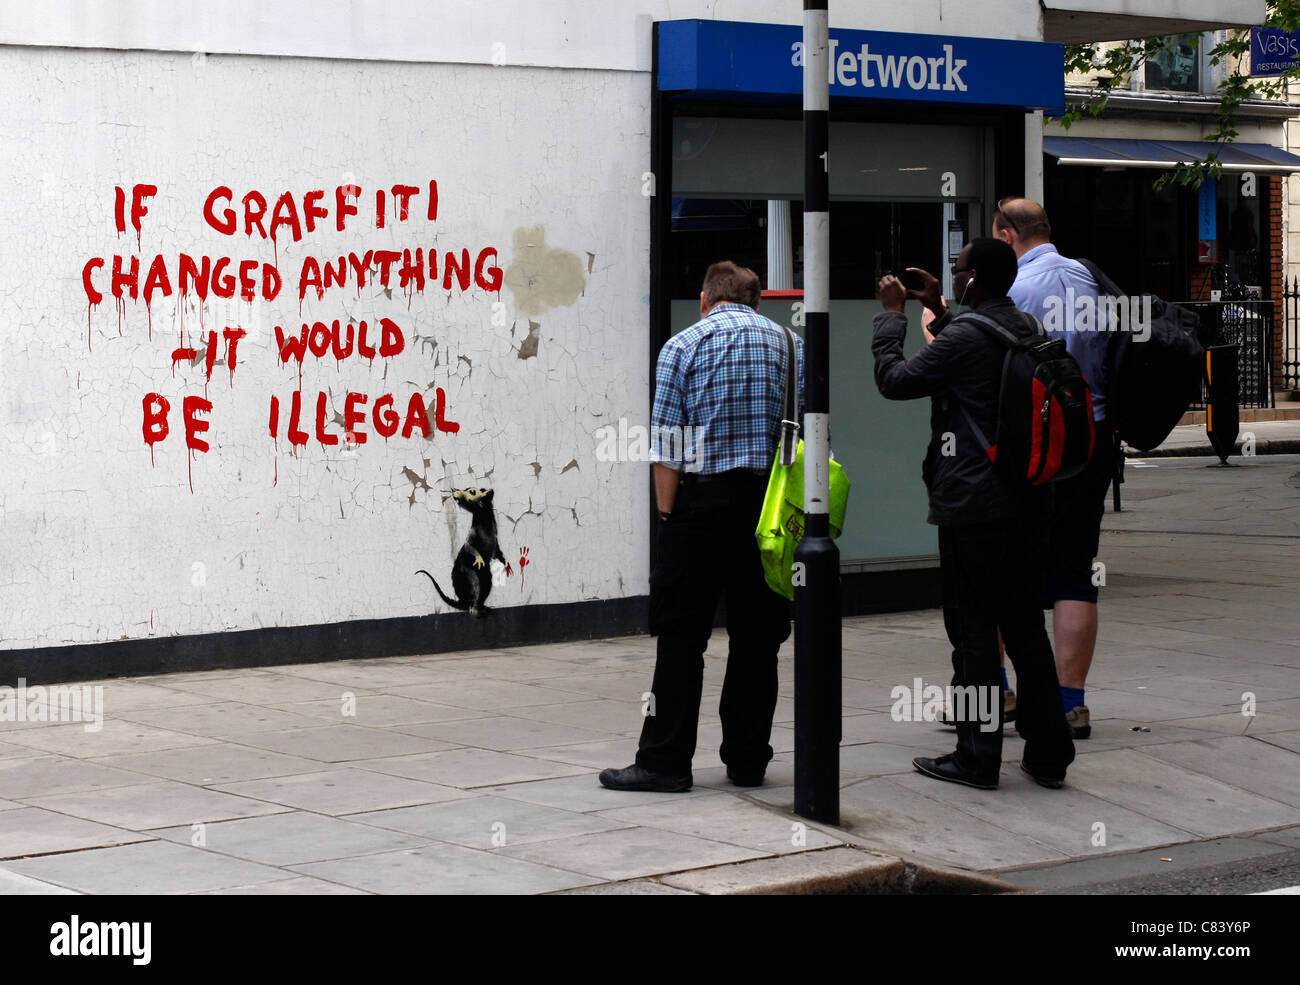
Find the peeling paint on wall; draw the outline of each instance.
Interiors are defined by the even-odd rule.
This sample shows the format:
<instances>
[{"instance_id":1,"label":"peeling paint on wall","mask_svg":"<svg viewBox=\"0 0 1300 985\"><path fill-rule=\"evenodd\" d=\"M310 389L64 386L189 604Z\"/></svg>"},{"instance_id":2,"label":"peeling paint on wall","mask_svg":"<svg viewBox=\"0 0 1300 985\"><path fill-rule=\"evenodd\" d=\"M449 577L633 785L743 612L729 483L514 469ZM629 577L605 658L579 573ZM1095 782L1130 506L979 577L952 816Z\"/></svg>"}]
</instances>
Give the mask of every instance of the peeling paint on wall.
<instances>
[{"instance_id":1,"label":"peeling paint on wall","mask_svg":"<svg viewBox=\"0 0 1300 985\"><path fill-rule=\"evenodd\" d=\"M518 358L522 360L537 357L539 342L538 332L541 326L539 322L530 320L528 334L517 351Z\"/></svg>"},{"instance_id":2,"label":"peeling paint on wall","mask_svg":"<svg viewBox=\"0 0 1300 985\"><path fill-rule=\"evenodd\" d=\"M582 293L586 285L580 258L572 252L547 246L545 228L538 226L517 229L514 234L514 259L504 274L504 283L515 296L515 309L524 316L540 315L550 309L572 305Z\"/></svg>"}]
</instances>

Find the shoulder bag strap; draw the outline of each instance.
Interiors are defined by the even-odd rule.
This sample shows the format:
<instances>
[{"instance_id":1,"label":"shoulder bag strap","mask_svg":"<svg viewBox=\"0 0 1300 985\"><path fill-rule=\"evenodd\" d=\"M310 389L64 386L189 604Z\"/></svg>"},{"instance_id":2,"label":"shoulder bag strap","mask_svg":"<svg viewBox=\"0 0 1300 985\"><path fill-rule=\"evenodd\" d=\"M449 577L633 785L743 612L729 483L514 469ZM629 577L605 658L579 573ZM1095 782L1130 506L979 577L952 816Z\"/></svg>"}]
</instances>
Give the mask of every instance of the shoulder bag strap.
<instances>
[{"instance_id":1,"label":"shoulder bag strap","mask_svg":"<svg viewBox=\"0 0 1300 985\"><path fill-rule=\"evenodd\" d=\"M794 333L787 327L783 327L785 337L787 358L779 441L778 461L781 466L792 466L796 460L799 425L797 418L797 353Z\"/></svg>"}]
</instances>

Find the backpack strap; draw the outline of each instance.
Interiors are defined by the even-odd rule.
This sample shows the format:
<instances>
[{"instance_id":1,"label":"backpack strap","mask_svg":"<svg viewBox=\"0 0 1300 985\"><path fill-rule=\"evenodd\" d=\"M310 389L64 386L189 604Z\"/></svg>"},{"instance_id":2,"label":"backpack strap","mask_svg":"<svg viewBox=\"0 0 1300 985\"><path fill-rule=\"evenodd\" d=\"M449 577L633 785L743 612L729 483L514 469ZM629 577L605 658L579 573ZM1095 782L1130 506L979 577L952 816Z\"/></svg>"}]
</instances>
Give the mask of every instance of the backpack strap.
<instances>
[{"instance_id":1,"label":"backpack strap","mask_svg":"<svg viewBox=\"0 0 1300 985\"><path fill-rule=\"evenodd\" d=\"M1027 327L1032 322L1034 335L1029 338L1019 337L991 318L973 311L969 311L958 317L967 320L976 325L1011 349L1024 349L1035 343L1038 337L1046 336L1046 331L1040 321L1034 315L1024 312L1019 312L1026 320ZM964 404L953 395L959 411L990 460L996 460L996 445L989 441ZM999 381L999 414L1002 398L1002 388L1005 384L1006 366L1011 354L1009 351L1004 359Z\"/></svg>"},{"instance_id":2,"label":"backpack strap","mask_svg":"<svg viewBox=\"0 0 1300 985\"><path fill-rule=\"evenodd\" d=\"M1028 339L1017 336L996 321L984 315L972 311L958 317L984 328L986 333L992 335L1011 347L1022 348L1032 343L1033 339ZM1046 330L1038 319L1030 313L1024 312L1018 312L1026 321L1027 326L1032 322L1034 336L1041 336L1046 335Z\"/></svg>"},{"instance_id":3,"label":"backpack strap","mask_svg":"<svg viewBox=\"0 0 1300 985\"><path fill-rule=\"evenodd\" d=\"M1123 293L1113 280L1106 275L1094 262L1085 258L1075 258L1090 274L1101 292L1116 297L1120 297Z\"/></svg>"},{"instance_id":4,"label":"backpack strap","mask_svg":"<svg viewBox=\"0 0 1300 985\"><path fill-rule=\"evenodd\" d=\"M794 334L790 328L782 326L786 345L786 370L778 450L779 464L788 467L796 462L799 425L797 418L797 382L796 378L797 354Z\"/></svg>"}]
</instances>

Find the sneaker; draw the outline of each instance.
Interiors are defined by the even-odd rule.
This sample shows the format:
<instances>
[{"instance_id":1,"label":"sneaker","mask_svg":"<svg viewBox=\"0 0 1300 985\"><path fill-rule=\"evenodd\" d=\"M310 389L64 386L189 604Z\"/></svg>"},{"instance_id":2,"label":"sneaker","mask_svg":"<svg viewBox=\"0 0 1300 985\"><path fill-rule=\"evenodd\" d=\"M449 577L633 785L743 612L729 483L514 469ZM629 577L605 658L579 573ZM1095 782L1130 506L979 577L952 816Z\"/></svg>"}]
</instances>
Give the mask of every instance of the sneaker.
<instances>
[{"instance_id":1,"label":"sneaker","mask_svg":"<svg viewBox=\"0 0 1300 985\"><path fill-rule=\"evenodd\" d=\"M914 768L924 775L937 779L961 784L984 790L992 790L997 788L997 776L993 777L992 781L983 780L957 767L953 754L948 754L934 759L919 757L913 759Z\"/></svg>"},{"instance_id":2,"label":"sneaker","mask_svg":"<svg viewBox=\"0 0 1300 985\"><path fill-rule=\"evenodd\" d=\"M1004 725L1013 723L1016 718L1016 695L1013 689L1005 689L1004 694ZM954 717L955 713L953 707L947 706L942 714L940 721L944 726L955 727L957 723Z\"/></svg>"},{"instance_id":3,"label":"sneaker","mask_svg":"<svg viewBox=\"0 0 1300 985\"><path fill-rule=\"evenodd\" d=\"M1085 706L1077 706L1066 713L1066 721L1071 726L1072 735L1075 740L1088 739L1091 733L1089 709Z\"/></svg>"},{"instance_id":4,"label":"sneaker","mask_svg":"<svg viewBox=\"0 0 1300 985\"><path fill-rule=\"evenodd\" d=\"M682 792L689 790L693 784L693 777L690 773L679 775L657 773L634 764L624 769L606 769L599 774L599 783L608 789L631 791Z\"/></svg>"}]
</instances>

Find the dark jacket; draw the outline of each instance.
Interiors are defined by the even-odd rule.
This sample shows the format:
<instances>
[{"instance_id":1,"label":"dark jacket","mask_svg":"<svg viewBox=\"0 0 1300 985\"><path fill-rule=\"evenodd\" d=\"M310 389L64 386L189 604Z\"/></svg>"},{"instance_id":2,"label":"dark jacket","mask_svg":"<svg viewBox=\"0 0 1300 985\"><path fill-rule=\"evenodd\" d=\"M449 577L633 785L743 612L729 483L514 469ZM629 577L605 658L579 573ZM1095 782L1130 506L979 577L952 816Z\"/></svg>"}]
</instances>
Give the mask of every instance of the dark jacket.
<instances>
[{"instance_id":1,"label":"dark jacket","mask_svg":"<svg viewBox=\"0 0 1300 985\"><path fill-rule=\"evenodd\" d=\"M938 525L959 525L1017 517L1040 517L1050 509L1050 490L1016 488L996 470L958 408L962 404L990 441L995 441L998 392L1006 347L963 315L956 316L941 329L934 341L908 360L902 355L907 319L901 313L883 312L875 316L873 346L876 384L884 398L900 400L931 396L931 439L921 471L930 496L929 522ZM1033 330L1006 297L981 303L975 310L1019 335L1027 335Z\"/></svg>"}]
</instances>

